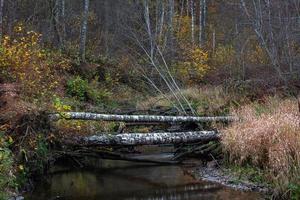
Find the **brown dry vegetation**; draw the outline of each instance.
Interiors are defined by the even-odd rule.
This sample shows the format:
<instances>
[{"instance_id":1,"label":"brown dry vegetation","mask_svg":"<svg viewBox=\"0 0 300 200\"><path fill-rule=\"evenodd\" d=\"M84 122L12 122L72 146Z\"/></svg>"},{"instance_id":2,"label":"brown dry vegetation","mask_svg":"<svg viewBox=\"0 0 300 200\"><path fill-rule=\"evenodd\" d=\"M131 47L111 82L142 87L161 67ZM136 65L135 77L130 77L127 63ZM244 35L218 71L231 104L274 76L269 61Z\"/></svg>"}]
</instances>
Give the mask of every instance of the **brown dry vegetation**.
<instances>
[{"instance_id":1,"label":"brown dry vegetation","mask_svg":"<svg viewBox=\"0 0 300 200\"><path fill-rule=\"evenodd\" d=\"M221 86L206 85L208 86L196 87L189 88L181 91L184 96L191 102L192 106L197 112L200 115L223 115L229 113L230 109L240 105L241 104L245 104L251 102L247 97L246 93L233 92L232 90L228 90ZM145 100L141 101L137 103L137 109L147 109L155 107L168 107L172 106L170 100L174 103L175 99L173 95L167 95L166 94L167 98L161 95L155 97L151 97Z\"/></svg>"},{"instance_id":2,"label":"brown dry vegetation","mask_svg":"<svg viewBox=\"0 0 300 200\"><path fill-rule=\"evenodd\" d=\"M285 194L287 196L286 192L290 184L299 184L300 170L300 118L296 100L289 99L285 100L281 100L277 98L271 98L263 105L255 103L245 106L234 112L235 115L239 116L242 120L233 124L224 130L222 142L225 151L229 156L229 161L244 166L242 165L250 164L265 170L266 179L272 183L276 190L276 194Z\"/></svg>"}]
</instances>

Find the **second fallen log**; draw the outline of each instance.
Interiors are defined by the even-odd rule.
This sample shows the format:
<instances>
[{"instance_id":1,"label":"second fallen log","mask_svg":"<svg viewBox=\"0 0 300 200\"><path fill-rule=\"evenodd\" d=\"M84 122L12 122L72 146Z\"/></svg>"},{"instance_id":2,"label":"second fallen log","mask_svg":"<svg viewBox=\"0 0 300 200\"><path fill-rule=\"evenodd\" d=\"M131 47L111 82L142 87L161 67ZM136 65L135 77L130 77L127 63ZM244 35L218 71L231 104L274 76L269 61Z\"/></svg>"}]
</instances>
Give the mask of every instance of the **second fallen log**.
<instances>
[{"instance_id":1,"label":"second fallen log","mask_svg":"<svg viewBox=\"0 0 300 200\"><path fill-rule=\"evenodd\" d=\"M235 117L231 116L224 116L208 117L186 116L168 116L146 115L124 115L106 114L102 114L83 112L65 112L61 113L53 114L49 115L49 118L54 121L61 119L74 120L90 120L109 121L113 121L136 122L160 122L158 123L165 122L229 122L239 120Z\"/></svg>"},{"instance_id":2,"label":"second fallen log","mask_svg":"<svg viewBox=\"0 0 300 200\"><path fill-rule=\"evenodd\" d=\"M212 141L217 140L221 137L217 132L213 131L198 131L194 132L184 132L162 133L137 133L119 134L115 135L109 134L97 135L86 137L80 139L87 145L111 146L126 146L149 145L170 144L193 143L205 141Z\"/></svg>"}]
</instances>

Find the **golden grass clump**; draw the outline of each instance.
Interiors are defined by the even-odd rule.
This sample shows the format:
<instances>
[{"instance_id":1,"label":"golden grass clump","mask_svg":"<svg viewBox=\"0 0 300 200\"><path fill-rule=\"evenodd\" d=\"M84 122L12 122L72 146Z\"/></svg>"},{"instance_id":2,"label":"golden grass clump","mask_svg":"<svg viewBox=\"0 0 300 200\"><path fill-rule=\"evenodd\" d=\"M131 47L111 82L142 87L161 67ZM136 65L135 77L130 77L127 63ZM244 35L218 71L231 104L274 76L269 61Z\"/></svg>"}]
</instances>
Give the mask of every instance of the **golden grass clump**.
<instances>
[{"instance_id":1,"label":"golden grass clump","mask_svg":"<svg viewBox=\"0 0 300 200\"><path fill-rule=\"evenodd\" d=\"M239 164L251 164L261 168L268 172L266 177L270 179L279 190L285 190L290 183L294 183L299 184L300 170L300 117L296 100L280 100L276 98L269 99L265 105L255 104L255 103L243 107L234 113L236 115L242 119L242 120L233 124L224 130L222 141L225 150L229 155L230 161Z\"/></svg>"}]
</instances>

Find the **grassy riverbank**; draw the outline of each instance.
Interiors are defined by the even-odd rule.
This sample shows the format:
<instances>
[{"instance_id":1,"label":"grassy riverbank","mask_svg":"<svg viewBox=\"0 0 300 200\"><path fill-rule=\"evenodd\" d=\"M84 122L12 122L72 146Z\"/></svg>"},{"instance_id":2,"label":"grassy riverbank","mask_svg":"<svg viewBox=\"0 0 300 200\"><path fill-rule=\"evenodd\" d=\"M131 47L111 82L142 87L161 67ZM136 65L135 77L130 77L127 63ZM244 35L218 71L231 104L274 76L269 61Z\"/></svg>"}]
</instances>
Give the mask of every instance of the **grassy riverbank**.
<instances>
[{"instance_id":1,"label":"grassy riverbank","mask_svg":"<svg viewBox=\"0 0 300 200\"><path fill-rule=\"evenodd\" d=\"M203 87L205 88L183 90L183 92L192 103L195 109L200 113L206 115L233 115L241 119L227 126L213 125L212 126L222 130L222 143L224 158L222 167L227 173L231 173L237 182L249 181L255 184L262 185L269 187L272 191L272 198L279 199L298 199L300 194L300 122L298 102L297 99L288 95L275 96L267 95L256 100L252 100L247 96L247 92L243 93L230 92L226 91L221 87ZM145 108L154 102L158 105L163 106L170 106L167 101L160 97L155 97L138 105Z\"/></svg>"},{"instance_id":2,"label":"grassy riverbank","mask_svg":"<svg viewBox=\"0 0 300 200\"><path fill-rule=\"evenodd\" d=\"M250 165L263 171L264 180L270 183L274 190L274 195L283 198L293 197L296 200L300 194L300 134L300 125L299 110L297 101L293 99L281 99L277 97L266 99L264 103L253 103L244 106L235 111L234 114L243 119L225 128L222 143L229 162L241 167Z\"/></svg>"}]
</instances>

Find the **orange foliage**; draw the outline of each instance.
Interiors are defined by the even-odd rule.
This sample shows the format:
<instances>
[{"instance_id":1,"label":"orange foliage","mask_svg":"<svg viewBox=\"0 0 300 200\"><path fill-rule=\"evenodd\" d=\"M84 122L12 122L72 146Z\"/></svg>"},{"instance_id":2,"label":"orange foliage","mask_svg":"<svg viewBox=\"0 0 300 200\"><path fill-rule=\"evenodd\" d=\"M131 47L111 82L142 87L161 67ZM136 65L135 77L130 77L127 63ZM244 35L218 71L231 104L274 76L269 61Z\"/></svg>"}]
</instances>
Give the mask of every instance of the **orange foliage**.
<instances>
[{"instance_id":1,"label":"orange foliage","mask_svg":"<svg viewBox=\"0 0 300 200\"><path fill-rule=\"evenodd\" d=\"M208 64L209 57L208 52L201 48L193 44L192 45L191 36L192 32L191 27L191 16L182 16L176 15L174 23L180 26L175 32L175 36L178 42L178 44L181 50L181 56L182 60L176 63L175 69L178 75L182 81L189 85L192 85L200 81L203 77L210 70L210 66ZM195 34L198 31L196 26Z\"/></svg>"},{"instance_id":2,"label":"orange foliage","mask_svg":"<svg viewBox=\"0 0 300 200\"><path fill-rule=\"evenodd\" d=\"M181 80L190 85L199 82L203 77L210 70L210 66L208 64L208 53L197 47L190 47L188 48L184 48L184 60L177 63L176 69L179 76L177 77L181 77Z\"/></svg>"},{"instance_id":3,"label":"orange foliage","mask_svg":"<svg viewBox=\"0 0 300 200\"><path fill-rule=\"evenodd\" d=\"M182 16L176 15L175 18L174 23L179 25L179 29L177 29L176 33L175 31L175 35L177 39L179 42L190 41L191 35L191 25L190 27L191 21L191 17L189 16Z\"/></svg>"},{"instance_id":4,"label":"orange foliage","mask_svg":"<svg viewBox=\"0 0 300 200\"><path fill-rule=\"evenodd\" d=\"M257 64L261 64L266 65L269 63L269 59L267 55L265 50L256 42L252 42L251 49L247 50L249 51L245 53L245 59L249 61L249 63Z\"/></svg>"}]
</instances>

